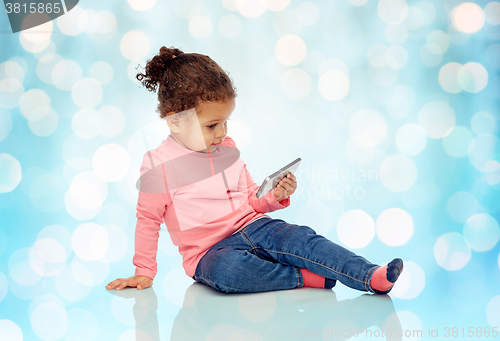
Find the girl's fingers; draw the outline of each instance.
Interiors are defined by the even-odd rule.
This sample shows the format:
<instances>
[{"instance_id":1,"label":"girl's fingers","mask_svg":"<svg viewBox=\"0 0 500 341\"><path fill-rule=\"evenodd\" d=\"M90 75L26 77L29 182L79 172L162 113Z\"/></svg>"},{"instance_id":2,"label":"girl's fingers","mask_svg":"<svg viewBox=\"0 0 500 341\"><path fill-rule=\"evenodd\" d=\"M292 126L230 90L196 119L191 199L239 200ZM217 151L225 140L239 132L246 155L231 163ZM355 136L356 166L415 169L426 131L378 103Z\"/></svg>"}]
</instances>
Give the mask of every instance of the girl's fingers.
<instances>
[{"instance_id":1,"label":"girl's fingers","mask_svg":"<svg viewBox=\"0 0 500 341\"><path fill-rule=\"evenodd\" d=\"M116 290L120 290L124 288L125 287L127 287L128 281L129 280L125 280L121 282L116 289Z\"/></svg>"},{"instance_id":2,"label":"girl's fingers","mask_svg":"<svg viewBox=\"0 0 500 341\"><path fill-rule=\"evenodd\" d=\"M149 278L147 278L143 280L137 285L137 287L140 291L141 290L152 286L152 280Z\"/></svg>"},{"instance_id":3,"label":"girl's fingers","mask_svg":"<svg viewBox=\"0 0 500 341\"><path fill-rule=\"evenodd\" d=\"M281 183L280 181L280 186L282 187L289 193L294 191L294 189L290 183L286 181L282 181Z\"/></svg>"},{"instance_id":4,"label":"girl's fingers","mask_svg":"<svg viewBox=\"0 0 500 341\"><path fill-rule=\"evenodd\" d=\"M120 284L123 279L119 278L121 279L117 279L109 283L106 287L108 289L113 289Z\"/></svg>"},{"instance_id":5,"label":"girl's fingers","mask_svg":"<svg viewBox=\"0 0 500 341\"><path fill-rule=\"evenodd\" d=\"M148 288L148 287L152 286L152 281L149 277L143 278L143 276L132 276L128 278L120 278L113 281L109 283L106 287L106 288L110 290L113 289L120 290L128 286L131 287L136 287L136 286L140 289Z\"/></svg>"},{"instance_id":6,"label":"girl's fingers","mask_svg":"<svg viewBox=\"0 0 500 341\"><path fill-rule=\"evenodd\" d=\"M137 282L135 278L136 277L130 277L128 278L123 280L117 288L117 290L120 290L128 286L135 287Z\"/></svg>"}]
</instances>

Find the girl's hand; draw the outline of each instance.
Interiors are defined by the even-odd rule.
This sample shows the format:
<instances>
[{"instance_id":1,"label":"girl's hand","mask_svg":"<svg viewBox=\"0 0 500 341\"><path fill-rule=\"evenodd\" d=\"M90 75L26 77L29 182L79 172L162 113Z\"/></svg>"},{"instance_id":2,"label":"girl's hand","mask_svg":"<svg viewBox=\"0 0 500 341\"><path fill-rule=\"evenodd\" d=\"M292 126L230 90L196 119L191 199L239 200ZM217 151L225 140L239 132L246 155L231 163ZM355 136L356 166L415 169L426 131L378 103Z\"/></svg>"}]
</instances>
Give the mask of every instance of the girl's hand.
<instances>
[{"instance_id":1,"label":"girl's hand","mask_svg":"<svg viewBox=\"0 0 500 341\"><path fill-rule=\"evenodd\" d=\"M290 173L280 181L277 186L274 190L274 195L275 199L279 202L287 198L292 194L294 193L297 186L296 177L292 174Z\"/></svg>"},{"instance_id":2,"label":"girl's hand","mask_svg":"<svg viewBox=\"0 0 500 341\"><path fill-rule=\"evenodd\" d=\"M108 290L115 289L120 290L124 288L125 287L137 287L139 290L147 288L152 286L153 282L154 281L150 278L146 276L132 276L130 277L125 279L121 278L119 278L109 283L106 287Z\"/></svg>"}]
</instances>

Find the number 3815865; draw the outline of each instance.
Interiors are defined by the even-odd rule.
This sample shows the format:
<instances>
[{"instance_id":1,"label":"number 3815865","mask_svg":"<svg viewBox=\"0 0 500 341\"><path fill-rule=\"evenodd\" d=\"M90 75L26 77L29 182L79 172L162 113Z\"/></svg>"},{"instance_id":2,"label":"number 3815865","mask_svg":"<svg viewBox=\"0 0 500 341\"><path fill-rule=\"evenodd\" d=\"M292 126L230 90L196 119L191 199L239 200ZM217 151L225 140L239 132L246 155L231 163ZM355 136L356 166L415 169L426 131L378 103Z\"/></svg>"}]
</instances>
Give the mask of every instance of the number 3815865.
<instances>
[{"instance_id":1,"label":"number 3815865","mask_svg":"<svg viewBox=\"0 0 500 341\"><path fill-rule=\"evenodd\" d=\"M30 13L59 13L61 10L60 3L31 3L27 4L27 3L22 4L18 3L5 3L7 14L14 13L16 14L21 13L27 14Z\"/></svg>"}]
</instances>

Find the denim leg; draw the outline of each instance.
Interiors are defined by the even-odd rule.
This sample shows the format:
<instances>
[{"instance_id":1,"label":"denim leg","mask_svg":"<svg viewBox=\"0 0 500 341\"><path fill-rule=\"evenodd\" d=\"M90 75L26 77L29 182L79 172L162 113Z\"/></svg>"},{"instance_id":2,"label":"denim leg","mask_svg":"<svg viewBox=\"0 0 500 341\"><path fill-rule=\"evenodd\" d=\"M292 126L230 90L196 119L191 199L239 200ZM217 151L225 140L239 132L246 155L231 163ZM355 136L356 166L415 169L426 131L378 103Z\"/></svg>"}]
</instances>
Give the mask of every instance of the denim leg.
<instances>
[{"instance_id":1,"label":"denim leg","mask_svg":"<svg viewBox=\"0 0 500 341\"><path fill-rule=\"evenodd\" d=\"M219 291L227 293L247 293L291 289L303 286L302 276L300 271L297 267L283 264L278 262L261 258L255 254L255 249L239 232L213 245L200 260L197 266L193 279L198 282L208 285Z\"/></svg>"},{"instance_id":2,"label":"denim leg","mask_svg":"<svg viewBox=\"0 0 500 341\"><path fill-rule=\"evenodd\" d=\"M349 287L362 291L374 292L368 284L374 272L379 266L370 262L366 259L318 234L310 227L303 225L290 224L280 219L263 218L258 220L259 224L250 224L240 232L262 257L272 259L283 264L303 268L327 278L337 280Z\"/></svg>"}]
</instances>

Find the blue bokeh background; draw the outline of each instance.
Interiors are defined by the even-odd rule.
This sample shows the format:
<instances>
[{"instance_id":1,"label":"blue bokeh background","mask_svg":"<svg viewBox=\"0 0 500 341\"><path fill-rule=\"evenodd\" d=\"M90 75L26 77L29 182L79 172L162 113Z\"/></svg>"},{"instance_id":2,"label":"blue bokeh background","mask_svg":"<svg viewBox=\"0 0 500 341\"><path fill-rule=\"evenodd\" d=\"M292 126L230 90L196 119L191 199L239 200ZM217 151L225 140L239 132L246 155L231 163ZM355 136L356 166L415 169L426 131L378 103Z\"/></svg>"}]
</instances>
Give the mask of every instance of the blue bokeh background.
<instances>
[{"instance_id":1,"label":"blue bokeh background","mask_svg":"<svg viewBox=\"0 0 500 341\"><path fill-rule=\"evenodd\" d=\"M302 157L297 188L289 208L268 214L289 222L313 227L317 232L380 265L398 256L405 260L405 271L390 295L406 326L423 329L439 327L500 327L500 248L499 243L500 191L500 3L484 1L469 3L457 1L347 0L312 2L293 0L154 1L83 1L61 18L13 35L5 11L0 14L0 187L0 338L10 334L14 340L99 339L119 339L133 323L119 314L130 304L103 298L104 286L114 278L133 276L136 182L143 153L159 144L169 133L166 123L158 118L156 95L145 90L134 76L163 45L208 55L230 74L237 89L236 109L228 123L228 135L235 140L256 183L295 158ZM182 260L163 225L160 236L155 290L163 304L161 315L167 336L191 280L182 270ZM360 293L339 287L334 289L351 298Z\"/></svg>"}]
</instances>

